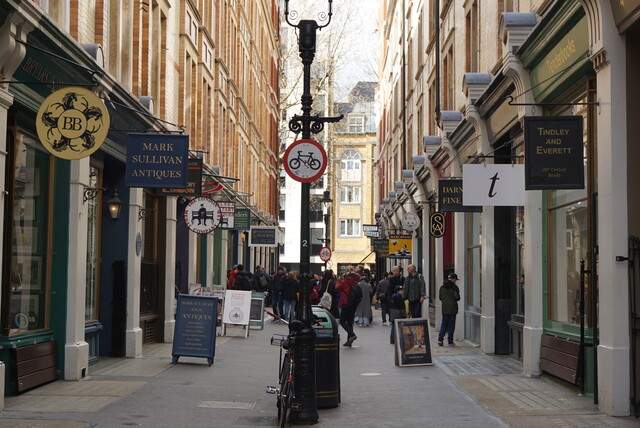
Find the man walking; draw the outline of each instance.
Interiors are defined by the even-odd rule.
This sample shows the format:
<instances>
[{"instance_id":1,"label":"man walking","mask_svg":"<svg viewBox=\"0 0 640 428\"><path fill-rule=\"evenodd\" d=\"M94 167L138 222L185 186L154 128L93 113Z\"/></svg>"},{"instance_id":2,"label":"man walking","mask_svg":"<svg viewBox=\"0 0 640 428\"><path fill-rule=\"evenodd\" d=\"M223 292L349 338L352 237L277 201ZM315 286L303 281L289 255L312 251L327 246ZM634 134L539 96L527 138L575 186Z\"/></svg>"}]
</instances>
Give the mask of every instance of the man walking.
<instances>
[{"instance_id":1,"label":"man walking","mask_svg":"<svg viewBox=\"0 0 640 428\"><path fill-rule=\"evenodd\" d=\"M455 345L453 339L455 327L456 316L458 312L458 302L460 299L460 294L458 286L456 284L458 277L455 273L450 273L446 282L440 287L439 294L439 298L442 303L442 321L438 337L438 345L443 346L444 337L446 332L449 344L451 346Z\"/></svg>"},{"instance_id":2,"label":"man walking","mask_svg":"<svg viewBox=\"0 0 640 428\"><path fill-rule=\"evenodd\" d=\"M382 275L382 279L378 282L376 289L376 295L377 299L380 304L382 321L383 326L389 325L387 323L387 317L389 314L389 300L388 296L389 290L389 284L388 273L384 272Z\"/></svg>"},{"instance_id":3,"label":"man walking","mask_svg":"<svg viewBox=\"0 0 640 428\"><path fill-rule=\"evenodd\" d=\"M408 274L404 281L405 299L407 299L409 304L409 310L411 318L421 318L421 313L422 303L424 302L426 294L426 287L423 276L417 272L416 266L413 264L409 264L407 268Z\"/></svg>"},{"instance_id":4,"label":"man walking","mask_svg":"<svg viewBox=\"0 0 640 428\"><path fill-rule=\"evenodd\" d=\"M389 287L387 293L388 299L393 294L398 286L404 286L405 278L400 274L400 270L399 266L393 266L391 269L391 273L389 277Z\"/></svg>"},{"instance_id":5,"label":"man walking","mask_svg":"<svg viewBox=\"0 0 640 428\"><path fill-rule=\"evenodd\" d=\"M271 301L273 310L279 317L283 318L284 314L284 302L283 297L284 285L284 281L286 277L286 270L283 266L279 266L276 273L273 277L271 284L271 290L270 290L272 297ZM278 321L275 317L271 322L276 322Z\"/></svg>"}]
</instances>

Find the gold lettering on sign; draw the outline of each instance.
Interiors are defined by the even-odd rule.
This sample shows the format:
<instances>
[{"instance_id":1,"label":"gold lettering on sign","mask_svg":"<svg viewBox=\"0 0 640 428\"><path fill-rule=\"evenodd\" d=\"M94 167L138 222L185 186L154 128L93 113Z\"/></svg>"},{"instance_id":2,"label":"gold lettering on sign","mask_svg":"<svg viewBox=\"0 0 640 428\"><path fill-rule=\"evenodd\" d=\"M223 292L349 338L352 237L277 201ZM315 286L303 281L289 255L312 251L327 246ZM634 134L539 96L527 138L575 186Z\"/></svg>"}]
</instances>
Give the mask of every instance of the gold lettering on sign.
<instances>
[{"instance_id":1,"label":"gold lettering on sign","mask_svg":"<svg viewBox=\"0 0 640 428\"><path fill-rule=\"evenodd\" d=\"M551 59L546 61L546 63L549 73L552 74L558 70L576 51L575 41L571 38L564 47L556 54Z\"/></svg>"}]
</instances>

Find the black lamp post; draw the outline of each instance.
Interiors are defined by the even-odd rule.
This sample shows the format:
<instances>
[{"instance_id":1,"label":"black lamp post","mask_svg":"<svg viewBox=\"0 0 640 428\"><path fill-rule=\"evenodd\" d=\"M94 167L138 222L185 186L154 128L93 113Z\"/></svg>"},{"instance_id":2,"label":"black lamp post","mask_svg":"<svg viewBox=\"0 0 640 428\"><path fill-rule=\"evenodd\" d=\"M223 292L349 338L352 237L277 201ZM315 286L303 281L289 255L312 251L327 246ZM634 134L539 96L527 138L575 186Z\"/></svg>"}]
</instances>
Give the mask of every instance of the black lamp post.
<instances>
[{"instance_id":1,"label":"black lamp post","mask_svg":"<svg viewBox=\"0 0 640 428\"><path fill-rule=\"evenodd\" d=\"M323 198L319 201L326 207L326 213L324 214L325 232L324 246L331 248L330 247L331 240L330 237L330 212L332 200L330 197L330 191L323 191ZM327 262L325 262L325 271L327 268Z\"/></svg>"},{"instance_id":2,"label":"black lamp post","mask_svg":"<svg viewBox=\"0 0 640 428\"><path fill-rule=\"evenodd\" d=\"M294 355L296 356L294 392L295 393L296 409L291 411L290 420L298 424L316 424L319 418L316 401L316 387L315 332L312 326L313 316L310 299L310 220L309 215L310 183L302 183L301 198L303 204L301 208L300 295L299 303L296 313L296 319L305 324L296 334ZM323 117L311 114L313 100L310 89L311 76L310 67L313 62L316 50L316 31L329 25L332 14L332 0L328 0L328 13L323 12L317 15L322 25L313 20L301 20L295 23L290 20L290 14L294 21L298 14L294 11L289 12L289 0L285 0L285 19L288 25L298 28L299 34L299 53L303 66L303 93L301 97L302 115L294 115L289 122L289 129L296 134L301 133L303 139L310 139L312 133L316 134L322 131L325 123L336 122L342 119L343 115L336 117Z\"/></svg>"}]
</instances>

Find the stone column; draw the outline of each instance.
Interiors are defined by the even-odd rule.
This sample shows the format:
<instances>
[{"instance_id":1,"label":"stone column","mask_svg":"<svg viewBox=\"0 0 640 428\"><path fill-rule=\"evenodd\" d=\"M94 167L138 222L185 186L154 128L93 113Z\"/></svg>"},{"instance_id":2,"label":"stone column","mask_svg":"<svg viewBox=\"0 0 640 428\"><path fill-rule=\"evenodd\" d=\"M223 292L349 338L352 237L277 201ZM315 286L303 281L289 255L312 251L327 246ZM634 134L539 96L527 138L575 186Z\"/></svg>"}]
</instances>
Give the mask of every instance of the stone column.
<instances>
[{"instance_id":1,"label":"stone column","mask_svg":"<svg viewBox=\"0 0 640 428\"><path fill-rule=\"evenodd\" d=\"M524 259L525 281L525 324L523 328L523 370L526 375L533 376L540 376L540 358L541 338L543 331L543 310L544 306L542 240L544 233L542 222L543 215L542 208L542 191L530 191L525 194L524 221L524 240L525 250Z\"/></svg>"},{"instance_id":2,"label":"stone column","mask_svg":"<svg viewBox=\"0 0 640 428\"><path fill-rule=\"evenodd\" d=\"M484 353L495 353L495 256L494 252L495 246L495 235L494 206L485 206L481 215L482 220L482 266L483 272L481 282L482 293L481 306L480 331L480 344Z\"/></svg>"},{"instance_id":3,"label":"stone column","mask_svg":"<svg viewBox=\"0 0 640 428\"><path fill-rule=\"evenodd\" d=\"M177 218L177 198L173 197L166 197L166 219L165 258L164 275L165 279L164 296L164 327L163 342L172 342L173 338L175 323L175 316L176 303L175 294L177 285L176 282L176 240Z\"/></svg>"},{"instance_id":4,"label":"stone column","mask_svg":"<svg viewBox=\"0 0 640 428\"><path fill-rule=\"evenodd\" d=\"M142 233L142 222L138 218L138 213L143 207L143 190L140 188L130 188L129 203L129 215L128 222L129 238L127 244L127 310L126 333L126 357L137 358L142 356L142 330L140 327L140 290L141 268L141 258L136 252L136 236Z\"/></svg>"}]
</instances>

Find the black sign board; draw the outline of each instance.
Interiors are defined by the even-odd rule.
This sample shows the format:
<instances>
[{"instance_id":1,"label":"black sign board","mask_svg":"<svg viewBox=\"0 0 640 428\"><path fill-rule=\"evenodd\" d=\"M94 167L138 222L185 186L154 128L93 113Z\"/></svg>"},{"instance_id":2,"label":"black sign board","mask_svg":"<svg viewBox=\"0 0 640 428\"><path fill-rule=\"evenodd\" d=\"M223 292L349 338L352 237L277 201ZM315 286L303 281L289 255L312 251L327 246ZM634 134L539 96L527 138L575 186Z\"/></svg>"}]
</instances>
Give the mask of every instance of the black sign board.
<instances>
[{"instance_id":1,"label":"black sign board","mask_svg":"<svg viewBox=\"0 0 640 428\"><path fill-rule=\"evenodd\" d=\"M179 294L178 296L172 355L172 362L177 364L179 356L185 356L207 358L208 366L212 365L215 352L216 329L218 302L218 297Z\"/></svg>"},{"instance_id":2,"label":"black sign board","mask_svg":"<svg viewBox=\"0 0 640 428\"><path fill-rule=\"evenodd\" d=\"M430 235L435 238L440 238L444 236L446 229L446 222L445 215L441 212L435 212L430 215L429 221L429 225Z\"/></svg>"},{"instance_id":3,"label":"black sign board","mask_svg":"<svg viewBox=\"0 0 640 428\"><path fill-rule=\"evenodd\" d=\"M482 212L482 207L478 206L463 206L463 179L441 179L439 182L439 212Z\"/></svg>"},{"instance_id":4,"label":"black sign board","mask_svg":"<svg viewBox=\"0 0 640 428\"><path fill-rule=\"evenodd\" d=\"M396 358L395 359L396 365L402 366L433 365L433 360L430 340L429 321L427 318L415 318L411 319L399 319L395 320L393 328L395 329Z\"/></svg>"},{"instance_id":5,"label":"black sign board","mask_svg":"<svg viewBox=\"0 0 640 428\"><path fill-rule=\"evenodd\" d=\"M251 298L250 313L250 327L255 327L259 329L264 329L264 313L265 293L261 292L252 292Z\"/></svg>"},{"instance_id":6,"label":"black sign board","mask_svg":"<svg viewBox=\"0 0 640 428\"><path fill-rule=\"evenodd\" d=\"M188 182L186 188L163 188L159 190L158 195L163 196L201 196L202 192L202 159L190 158L188 161L188 167L187 178Z\"/></svg>"},{"instance_id":7,"label":"black sign board","mask_svg":"<svg viewBox=\"0 0 640 428\"><path fill-rule=\"evenodd\" d=\"M559 116L555 117L525 117L525 190L562 189L583 189L585 185L584 179L583 120L582 116Z\"/></svg>"}]
</instances>

